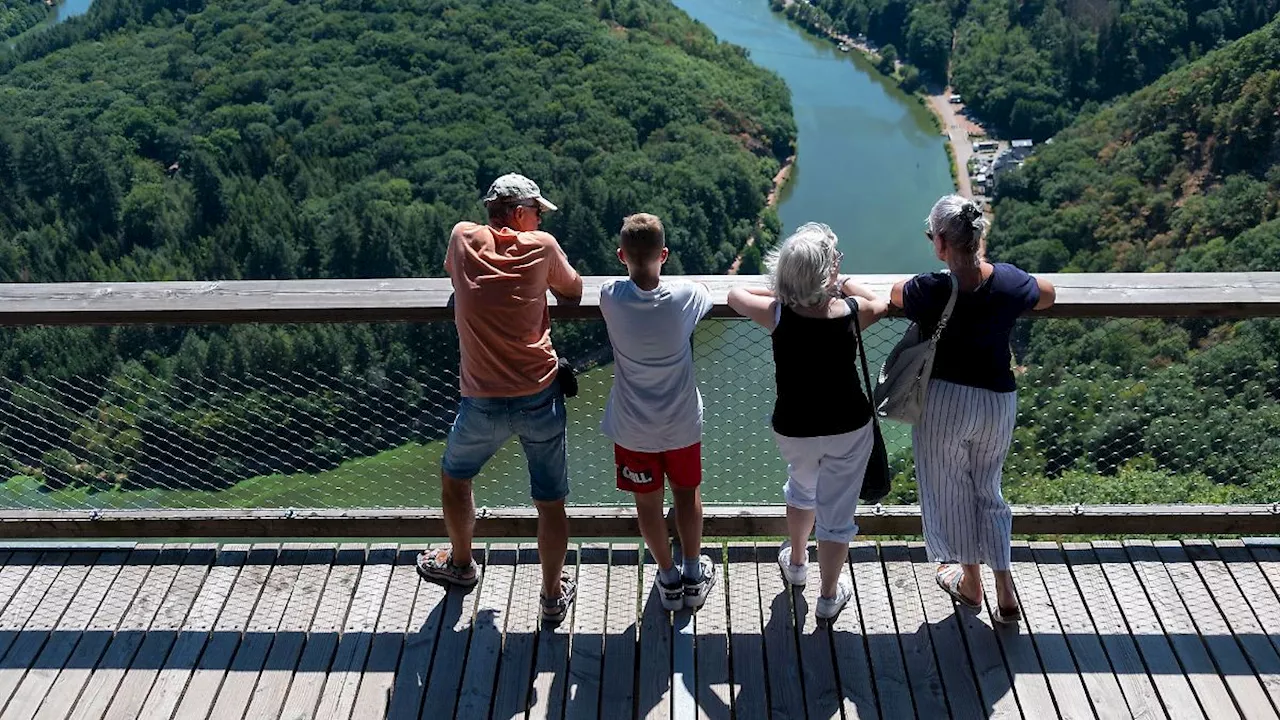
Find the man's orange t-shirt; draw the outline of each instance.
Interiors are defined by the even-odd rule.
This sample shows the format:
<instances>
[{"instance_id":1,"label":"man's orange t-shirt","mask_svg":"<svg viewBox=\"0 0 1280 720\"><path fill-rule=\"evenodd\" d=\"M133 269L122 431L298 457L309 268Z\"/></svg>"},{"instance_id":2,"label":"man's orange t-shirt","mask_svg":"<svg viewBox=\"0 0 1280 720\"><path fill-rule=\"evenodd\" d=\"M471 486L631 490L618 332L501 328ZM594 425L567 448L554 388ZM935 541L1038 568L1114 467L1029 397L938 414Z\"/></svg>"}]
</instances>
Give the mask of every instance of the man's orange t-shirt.
<instances>
[{"instance_id":1,"label":"man's orange t-shirt","mask_svg":"<svg viewBox=\"0 0 1280 720\"><path fill-rule=\"evenodd\" d=\"M551 343L547 293L549 288L568 294L577 293L577 275L554 237L543 231L521 232L464 222L453 228L444 265L454 288L454 314L459 336L461 361L460 384L463 397L519 397L535 394L548 387L556 377L557 357Z\"/></svg>"}]
</instances>

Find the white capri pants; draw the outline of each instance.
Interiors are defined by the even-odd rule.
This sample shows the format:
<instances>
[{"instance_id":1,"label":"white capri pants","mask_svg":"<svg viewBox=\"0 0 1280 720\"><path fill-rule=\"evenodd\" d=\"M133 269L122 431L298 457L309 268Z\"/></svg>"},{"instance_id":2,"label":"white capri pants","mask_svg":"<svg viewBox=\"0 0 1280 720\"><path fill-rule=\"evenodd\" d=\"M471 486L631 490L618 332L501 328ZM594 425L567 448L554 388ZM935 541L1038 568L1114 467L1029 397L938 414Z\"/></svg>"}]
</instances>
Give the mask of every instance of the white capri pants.
<instances>
[{"instance_id":1,"label":"white capri pants","mask_svg":"<svg viewBox=\"0 0 1280 720\"><path fill-rule=\"evenodd\" d=\"M855 514L866 469L873 447L872 423L868 421L863 427L851 432L835 435L798 438L775 434L781 455L788 465L788 480L783 488L787 505L800 509L816 511L816 536L819 541L850 542L857 534Z\"/></svg>"},{"instance_id":2,"label":"white capri pants","mask_svg":"<svg viewBox=\"0 0 1280 720\"><path fill-rule=\"evenodd\" d=\"M925 542L930 559L940 563L988 564L993 570L1009 570L1011 550L1011 510L1001 494L1002 467L1010 447L1017 414L1016 392L997 392L931 379L921 420L913 428L913 450L922 511Z\"/></svg>"}]
</instances>

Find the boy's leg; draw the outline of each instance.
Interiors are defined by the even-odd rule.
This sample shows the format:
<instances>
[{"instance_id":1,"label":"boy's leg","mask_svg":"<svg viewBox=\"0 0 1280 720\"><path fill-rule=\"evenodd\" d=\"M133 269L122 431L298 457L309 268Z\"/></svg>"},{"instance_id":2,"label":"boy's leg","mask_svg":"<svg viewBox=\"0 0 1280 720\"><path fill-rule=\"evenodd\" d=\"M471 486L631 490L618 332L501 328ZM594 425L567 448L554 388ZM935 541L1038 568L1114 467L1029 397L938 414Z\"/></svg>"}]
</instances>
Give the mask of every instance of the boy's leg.
<instances>
[{"instance_id":1,"label":"boy's leg","mask_svg":"<svg viewBox=\"0 0 1280 720\"><path fill-rule=\"evenodd\" d=\"M683 559L682 566L685 577L696 580L701 578L700 558L703 527L703 513L700 490L702 475L700 442L687 447L663 453L663 467L672 487L676 517L676 525L681 544Z\"/></svg>"},{"instance_id":2,"label":"boy's leg","mask_svg":"<svg viewBox=\"0 0 1280 720\"><path fill-rule=\"evenodd\" d=\"M674 567L667 526L664 515L664 495L660 484L655 490L640 492L633 492L637 513L637 519L641 535L660 569L665 571Z\"/></svg>"}]
</instances>

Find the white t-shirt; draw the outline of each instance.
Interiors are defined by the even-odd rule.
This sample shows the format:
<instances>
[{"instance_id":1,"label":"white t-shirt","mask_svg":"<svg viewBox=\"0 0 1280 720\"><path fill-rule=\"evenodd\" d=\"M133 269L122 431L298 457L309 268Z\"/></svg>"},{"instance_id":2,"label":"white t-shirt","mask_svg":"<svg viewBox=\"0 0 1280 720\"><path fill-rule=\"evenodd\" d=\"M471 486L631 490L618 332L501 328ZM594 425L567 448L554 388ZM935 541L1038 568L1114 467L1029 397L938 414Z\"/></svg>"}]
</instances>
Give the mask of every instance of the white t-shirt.
<instances>
[{"instance_id":1,"label":"white t-shirt","mask_svg":"<svg viewBox=\"0 0 1280 720\"><path fill-rule=\"evenodd\" d=\"M696 325L713 307L710 294L704 285L685 281L663 281L652 291L641 290L631 279L607 281L601 288L600 309L606 323L615 358L615 379L603 416L602 431L618 445L637 452L660 452L683 448L701 441L703 405L696 382L690 338Z\"/></svg>"}]
</instances>

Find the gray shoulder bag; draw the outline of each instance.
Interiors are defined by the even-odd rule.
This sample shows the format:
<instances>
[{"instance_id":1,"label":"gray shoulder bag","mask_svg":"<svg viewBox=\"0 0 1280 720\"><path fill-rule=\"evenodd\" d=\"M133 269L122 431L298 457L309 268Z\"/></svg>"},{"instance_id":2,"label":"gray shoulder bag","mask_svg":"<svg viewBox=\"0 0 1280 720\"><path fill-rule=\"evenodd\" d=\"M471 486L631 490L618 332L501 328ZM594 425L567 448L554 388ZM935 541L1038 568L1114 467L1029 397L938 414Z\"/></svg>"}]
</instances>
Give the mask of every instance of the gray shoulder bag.
<instances>
[{"instance_id":1,"label":"gray shoulder bag","mask_svg":"<svg viewBox=\"0 0 1280 720\"><path fill-rule=\"evenodd\" d=\"M920 419L925 403L926 395L938 341L952 314L959 290L958 283L954 276L950 276L951 294L934 332L928 339L922 338L919 324L912 323L890 354L882 367L874 393L873 405L878 416L914 425Z\"/></svg>"}]
</instances>

